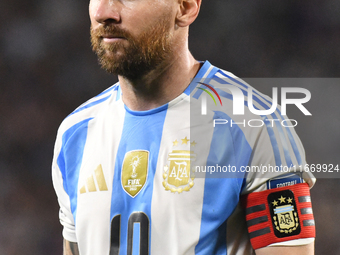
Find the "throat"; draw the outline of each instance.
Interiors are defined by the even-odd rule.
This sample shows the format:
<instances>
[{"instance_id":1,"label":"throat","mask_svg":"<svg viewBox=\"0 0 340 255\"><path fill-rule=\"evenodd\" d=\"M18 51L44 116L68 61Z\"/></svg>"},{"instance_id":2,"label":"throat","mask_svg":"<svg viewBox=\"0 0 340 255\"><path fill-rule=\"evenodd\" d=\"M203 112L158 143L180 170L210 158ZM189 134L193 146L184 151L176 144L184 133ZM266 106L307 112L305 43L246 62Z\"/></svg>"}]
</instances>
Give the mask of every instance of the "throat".
<instances>
[{"instance_id":1,"label":"throat","mask_svg":"<svg viewBox=\"0 0 340 255\"><path fill-rule=\"evenodd\" d=\"M182 65L174 62L162 68L158 68L151 71L147 74L137 79L129 79L125 77L119 76L119 80L122 91L122 100L128 108L134 111L144 111L153 109L161 106L171 101L183 93L197 73L200 67L200 63L194 60L190 64Z\"/></svg>"},{"instance_id":2,"label":"throat","mask_svg":"<svg viewBox=\"0 0 340 255\"><path fill-rule=\"evenodd\" d=\"M124 89L122 84L122 91L123 95L122 97L123 101L128 108L135 111L144 111L153 109L163 105L167 103L172 100L172 94L171 87L167 89L163 87L169 86L159 81L154 83L149 84L141 83L127 84Z\"/></svg>"}]
</instances>

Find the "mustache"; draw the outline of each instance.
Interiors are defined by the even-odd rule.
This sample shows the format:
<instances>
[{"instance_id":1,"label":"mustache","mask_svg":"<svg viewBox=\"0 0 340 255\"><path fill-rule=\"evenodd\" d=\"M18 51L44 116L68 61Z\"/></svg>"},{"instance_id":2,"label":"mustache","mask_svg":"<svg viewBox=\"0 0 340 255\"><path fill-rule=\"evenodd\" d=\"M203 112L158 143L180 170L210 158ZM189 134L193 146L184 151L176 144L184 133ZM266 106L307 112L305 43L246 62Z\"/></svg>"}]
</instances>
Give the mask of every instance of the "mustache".
<instances>
[{"instance_id":1,"label":"mustache","mask_svg":"<svg viewBox=\"0 0 340 255\"><path fill-rule=\"evenodd\" d=\"M95 29L91 26L91 35L97 38L101 38L105 36L120 37L124 38L129 40L131 38L131 34L126 30L116 25L112 24L109 25L101 26Z\"/></svg>"}]
</instances>

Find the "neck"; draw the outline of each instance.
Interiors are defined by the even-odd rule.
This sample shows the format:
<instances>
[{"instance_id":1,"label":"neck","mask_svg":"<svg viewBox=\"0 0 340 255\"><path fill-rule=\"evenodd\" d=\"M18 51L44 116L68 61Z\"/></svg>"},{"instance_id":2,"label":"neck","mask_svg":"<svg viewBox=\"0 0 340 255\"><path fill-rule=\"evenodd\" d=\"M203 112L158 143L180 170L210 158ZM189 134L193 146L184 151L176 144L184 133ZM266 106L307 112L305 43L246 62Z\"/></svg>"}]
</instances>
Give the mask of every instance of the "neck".
<instances>
[{"instance_id":1,"label":"neck","mask_svg":"<svg viewBox=\"0 0 340 255\"><path fill-rule=\"evenodd\" d=\"M128 108L135 111L143 111L156 108L169 102L181 94L187 87L190 83L192 78L194 78L200 67L200 63L194 59L188 49L185 49L182 55L180 51L176 51L176 56L170 61L166 61L147 74L137 79L132 80L118 75L120 85L122 90L122 97L123 101Z\"/></svg>"}]
</instances>

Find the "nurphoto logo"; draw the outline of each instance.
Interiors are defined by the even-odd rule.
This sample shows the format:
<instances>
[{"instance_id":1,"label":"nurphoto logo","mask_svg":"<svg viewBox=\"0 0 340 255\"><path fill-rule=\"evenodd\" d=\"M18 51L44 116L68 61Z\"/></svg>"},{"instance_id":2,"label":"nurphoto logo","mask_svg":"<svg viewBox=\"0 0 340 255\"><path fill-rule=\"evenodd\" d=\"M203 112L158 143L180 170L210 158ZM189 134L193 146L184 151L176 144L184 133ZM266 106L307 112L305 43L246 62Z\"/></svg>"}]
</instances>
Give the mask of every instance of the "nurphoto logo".
<instances>
[{"instance_id":1,"label":"nurphoto logo","mask_svg":"<svg viewBox=\"0 0 340 255\"><path fill-rule=\"evenodd\" d=\"M219 100L221 106L223 106L222 103L221 99L219 95L215 89L211 86L205 83L199 82L198 83L202 85L203 85L208 88L216 95ZM203 96L202 99L202 115L206 115L207 113L207 104L206 97ZM215 104L216 105L217 105L216 101L214 97L210 91L206 89L201 87L198 87L198 89L202 90L208 94L213 100Z\"/></svg>"},{"instance_id":2,"label":"nurphoto logo","mask_svg":"<svg viewBox=\"0 0 340 255\"><path fill-rule=\"evenodd\" d=\"M216 95L222 107L222 101L220 95L217 91L219 88L223 88L223 90L229 90L232 96L233 102L233 115L245 115L245 105L248 105L249 111L255 115L262 116L270 115L274 116L276 111L283 116L287 116L287 105L294 105L306 116L310 116L312 115L303 104L309 102L311 98L311 94L310 91L304 88L292 87L282 87L281 90L281 103L280 101L281 108L279 112L278 105L278 88L273 86L272 93L272 99L271 106L265 107L269 109L259 109L254 106L254 92L251 87L243 91L238 87L231 85L224 85L220 87L217 86L215 88L205 83L199 82L202 85L210 89L210 92L207 88L198 87L198 89L202 90L208 94L213 100L217 107L217 103L211 91ZM248 125L251 127L262 127L263 125L270 124L274 127L274 122L279 121L283 127L293 127L297 126L298 122L292 119L270 119L266 118L264 119L256 119L248 120ZM201 106L201 115L207 115L207 98L202 95ZM226 124L230 121L223 119L214 119L214 126L221 124ZM301 98L289 98L288 93L297 93L303 95ZM237 124L241 124L246 125L246 119L244 122L236 123L230 122L231 126ZM247 104L245 101L247 98Z\"/></svg>"}]
</instances>

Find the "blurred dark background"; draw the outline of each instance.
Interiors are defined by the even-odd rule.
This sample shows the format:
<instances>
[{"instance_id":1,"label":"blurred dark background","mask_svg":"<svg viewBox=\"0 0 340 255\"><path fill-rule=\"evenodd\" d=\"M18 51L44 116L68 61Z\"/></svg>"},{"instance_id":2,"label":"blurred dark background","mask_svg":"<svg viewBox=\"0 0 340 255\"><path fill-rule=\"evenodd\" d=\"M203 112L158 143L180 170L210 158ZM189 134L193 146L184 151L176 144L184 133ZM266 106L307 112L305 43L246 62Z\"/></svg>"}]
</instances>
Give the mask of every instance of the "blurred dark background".
<instances>
[{"instance_id":1,"label":"blurred dark background","mask_svg":"<svg viewBox=\"0 0 340 255\"><path fill-rule=\"evenodd\" d=\"M19 254L62 254L61 227L58 220L58 205L52 186L50 170L55 136L59 123L77 106L116 82L117 78L107 74L98 67L96 56L91 52L89 36L88 2L77 0L40 0L30 1L17 0L13 1L0 1L0 206L0 254L10 255ZM203 0L201 14L190 30L190 48L196 58L202 60L208 59L211 63L243 78L248 77L311 77L320 78L339 77L340 65L340 0L302 0L298 1L246 0ZM339 106L340 86L327 87L327 91L321 85L313 88L312 99L309 105L314 111L312 117L302 117L297 130L306 148L307 160L312 163L328 163L339 164L340 140L339 130L340 122ZM317 222L316 254L340 254L340 226L338 218L340 211L340 180L335 178L319 179L312 191L315 218ZM272 91L264 86L261 90Z\"/></svg>"}]
</instances>

